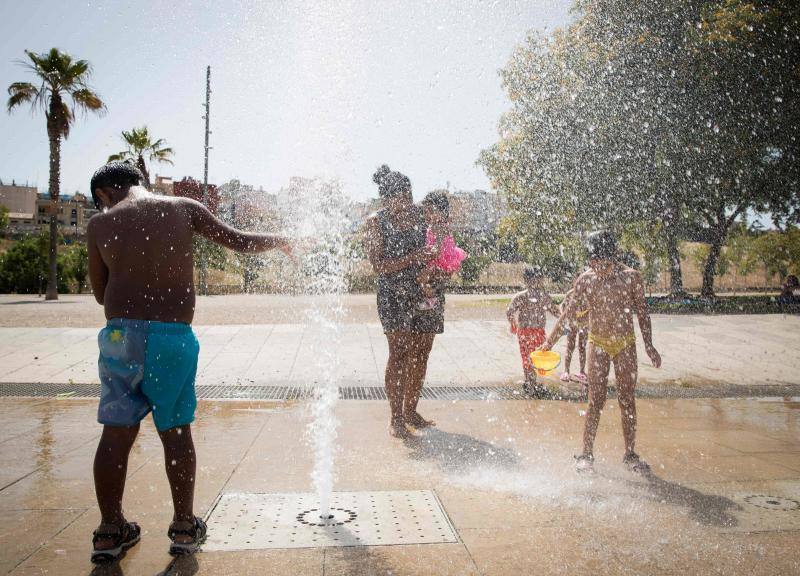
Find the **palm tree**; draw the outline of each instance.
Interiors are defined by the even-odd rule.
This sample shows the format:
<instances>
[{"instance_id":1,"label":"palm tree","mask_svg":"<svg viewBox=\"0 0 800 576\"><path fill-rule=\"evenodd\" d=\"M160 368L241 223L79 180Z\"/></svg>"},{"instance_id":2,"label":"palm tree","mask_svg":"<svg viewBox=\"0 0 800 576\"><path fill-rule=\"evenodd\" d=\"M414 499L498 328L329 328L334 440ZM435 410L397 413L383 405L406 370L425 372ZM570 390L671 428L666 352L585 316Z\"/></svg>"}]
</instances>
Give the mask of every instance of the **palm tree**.
<instances>
[{"instance_id":1,"label":"palm tree","mask_svg":"<svg viewBox=\"0 0 800 576\"><path fill-rule=\"evenodd\" d=\"M62 137L67 139L77 111L85 113L89 111L101 114L107 109L99 96L86 84L92 72L90 65L86 60L75 60L68 54L53 47L49 52L38 54L25 50L28 61L24 60L20 63L37 77L38 86L28 82L14 82L8 88L9 97L7 107L9 113L22 104L29 103L34 111L40 109L45 113L49 143L49 191L51 203L50 217L49 264L46 300L58 299L57 278L58 202L60 194L60 151Z\"/></svg>"},{"instance_id":2,"label":"palm tree","mask_svg":"<svg viewBox=\"0 0 800 576\"><path fill-rule=\"evenodd\" d=\"M174 154L172 149L165 146L166 142L162 139L153 141L146 125L139 128L133 128L130 132L122 131L122 140L127 144L128 148L122 152L110 156L108 161L133 160L145 178L145 185L149 190L150 186L149 174L145 162L145 155L151 161L173 164L171 158Z\"/></svg>"}]
</instances>

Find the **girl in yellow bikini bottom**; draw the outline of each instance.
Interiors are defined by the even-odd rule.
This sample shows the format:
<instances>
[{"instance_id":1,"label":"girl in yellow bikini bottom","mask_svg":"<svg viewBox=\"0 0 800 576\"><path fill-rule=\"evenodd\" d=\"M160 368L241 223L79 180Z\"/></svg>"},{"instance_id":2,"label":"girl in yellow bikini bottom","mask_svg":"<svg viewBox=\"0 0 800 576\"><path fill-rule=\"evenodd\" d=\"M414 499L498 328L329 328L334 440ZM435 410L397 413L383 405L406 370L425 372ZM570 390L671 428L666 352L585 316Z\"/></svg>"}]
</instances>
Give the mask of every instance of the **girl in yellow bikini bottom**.
<instances>
[{"instance_id":1,"label":"girl in yellow bikini bottom","mask_svg":"<svg viewBox=\"0 0 800 576\"><path fill-rule=\"evenodd\" d=\"M612 360L619 354L630 346L635 344L636 338L635 333L632 331L624 336L602 337L590 332L588 336L589 341L606 353Z\"/></svg>"}]
</instances>

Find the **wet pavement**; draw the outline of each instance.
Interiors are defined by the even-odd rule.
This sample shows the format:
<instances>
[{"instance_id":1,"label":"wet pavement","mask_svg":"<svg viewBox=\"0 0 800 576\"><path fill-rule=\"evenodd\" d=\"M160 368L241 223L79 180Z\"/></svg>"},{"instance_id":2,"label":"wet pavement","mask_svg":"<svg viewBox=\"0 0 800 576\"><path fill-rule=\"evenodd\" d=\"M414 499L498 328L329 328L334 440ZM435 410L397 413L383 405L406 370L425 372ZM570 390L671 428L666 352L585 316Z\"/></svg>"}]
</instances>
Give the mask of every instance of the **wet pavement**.
<instances>
[{"instance_id":1,"label":"wet pavement","mask_svg":"<svg viewBox=\"0 0 800 576\"><path fill-rule=\"evenodd\" d=\"M664 360L661 370L651 367L638 337L640 383L690 389L719 386L800 386L800 317L783 315L733 316L668 316L653 316L654 341ZM197 384L202 385L248 386L313 386L319 376L311 340L313 327L297 322L273 324L198 324L194 326L201 345ZM427 385L490 386L512 384L522 378L518 346L503 317L502 305L482 310L488 319L460 319L461 309L479 300L460 300L448 308L445 332L436 338L428 367ZM0 327L0 383L97 383L97 334L101 320L93 327ZM381 386L389 349L379 324L373 322L344 324L337 349L337 378L342 386ZM274 306L290 307L294 301L284 299ZM555 349L562 352L566 343L563 337ZM557 371L550 378L551 384L558 384ZM351 308L364 304L361 297ZM571 368L577 370L577 353ZM2 306L1 314L12 306Z\"/></svg>"},{"instance_id":2,"label":"wet pavement","mask_svg":"<svg viewBox=\"0 0 800 576\"><path fill-rule=\"evenodd\" d=\"M172 513L160 442L148 419L132 452L125 501L126 515L143 526L143 540L117 565L98 570L95 574L347 574L501 575L508 574L799 574L800 500L800 399L794 398L639 400L640 423L638 449L654 468L650 478L631 475L621 466L622 446L618 407L610 402L602 419L596 448L597 474L588 478L574 473L572 455L580 446L583 404L548 401L422 401L420 411L438 421L438 427L404 443L386 435L387 406L377 401L340 401L337 408L339 427L335 491L433 490L457 534L458 543L204 553L171 563L166 532ZM99 519L93 493L91 466L100 426L95 423L96 401L69 399L2 399L0 409L0 574L87 574L93 571L89 559L91 533ZM311 492L312 455L305 432L311 416L306 402L202 401L194 432L198 455L196 513L207 514L220 494Z\"/></svg>"}]
</instances>

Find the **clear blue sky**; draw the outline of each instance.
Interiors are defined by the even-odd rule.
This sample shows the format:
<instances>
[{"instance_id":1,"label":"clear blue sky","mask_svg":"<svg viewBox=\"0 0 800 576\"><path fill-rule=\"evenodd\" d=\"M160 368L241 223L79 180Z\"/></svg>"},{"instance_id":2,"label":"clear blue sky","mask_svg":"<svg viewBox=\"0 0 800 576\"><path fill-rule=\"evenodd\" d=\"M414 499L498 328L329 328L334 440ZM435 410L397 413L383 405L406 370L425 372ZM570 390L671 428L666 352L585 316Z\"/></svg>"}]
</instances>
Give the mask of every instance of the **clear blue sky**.
<instances>
[{"instance_id":1,"label":"clear blue sky","mask_svg":"<svg viewBox=\"0 0 800 576\"><path fill-rule=\"evenodd\" d=\"M54 46L93 63L93 86L109 106L105 117L81 119L63 146L62 192L86 191L91 173L112 153L121 150L120 131L144 124L176 150L175 166L152 166L151 173L202 178L205 65L212 65L212 152L209 181L220 184L234 177L274 192L294 176L338 177L352 197L365 198L376 195L370 174L383 161L410 175L417 196L448 181L458 188L487 188L487 177L474 163L480 150L495 141L498 116L509 107L497 73L530 29L545 30L568 23L570 0L426 1L355 1L265 2L244 0L220 3L194 1L82 2L4 0L0 25L0 79L4 90L11 82L30 79L28 73L16 63L27 49L40 52ZM31 181L47 189L48 151L44 117L21 108L12 115L0 112L0 178Z\"/></svg>"}]
</instances>

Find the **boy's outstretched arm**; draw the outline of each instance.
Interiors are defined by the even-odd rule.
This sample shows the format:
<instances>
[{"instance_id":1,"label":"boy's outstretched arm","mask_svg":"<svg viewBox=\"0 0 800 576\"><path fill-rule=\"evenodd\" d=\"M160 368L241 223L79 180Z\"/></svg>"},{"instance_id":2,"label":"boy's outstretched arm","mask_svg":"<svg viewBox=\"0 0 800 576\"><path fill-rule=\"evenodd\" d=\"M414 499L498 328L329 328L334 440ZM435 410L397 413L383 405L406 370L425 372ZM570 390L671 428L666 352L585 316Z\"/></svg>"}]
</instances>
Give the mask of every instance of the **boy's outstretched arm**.
<instances>
[{"instance_id":1,"label":"boy's outstretched arm","mask_svg":"<svg viewBox=\"0 0 800 576\"><path fill-rule=\"evenodd\" d=\"M101 255L97 246L94 228L91 219L87 226L87 244L89 272L89 276L93 294L96 300L100 305L104 304L104 296L109 274L108 268L102 259Z\"/></svg>"},{"instance_id":2,"label":"boy's outstretched arm","mask_svg":"<svg viewBox=\"0 0 800 576\"><path fill-rule=\"evenodd\" d=\"M579 303L584 300L584 296L581 284L577 283L574 289L573 297L564 299L566 304L562 309L557 309L561 314L557 314L558 318L550 333L541 348L543 350L550 350L561 337L563 330L563 325L568 322L574 322L579 307Z\"/></svg>"},{"instance_id":3,"label":"boy's outstretched arm","mask_svg":"<svg viewBox=\"0 0 800 576\"><path fill-rule=\"evenodd\" d=\"M560 306L554 302L552 298L548 294L549 302L548 311L556 318L560 317L562 311Z\"/></svg>"},{"instance_id":4,"label":"boy's outstretched arm","mask_svg":"<svg viewBox=\"0 0 800 576\"><path fill-rule=\"evenodd\" d=\"M632 290L633 308L636 313L646 352L654 367L658 368L661 364L661 359L659 354L652 343L652 324L646 304L644 286L641 276L638 272L633 272L634 278L631 289Z\"/></svg>"},{"instance_id":5,"label":"boy's outstretched arm","mask_svg":"<svg viewBox=\"0 0 800 576\"><path fill-rule=\"evenodd\" d=\"M183 199L184 203L188 208L191 218L192 226L194 231L210 240L235 251L249 253L261 252L277 248L291 256L291 244L289 239L282 236L271 234L240 231L228 225L217 218L202 203L189 199Z\"/></svg>"}]
</instances>

